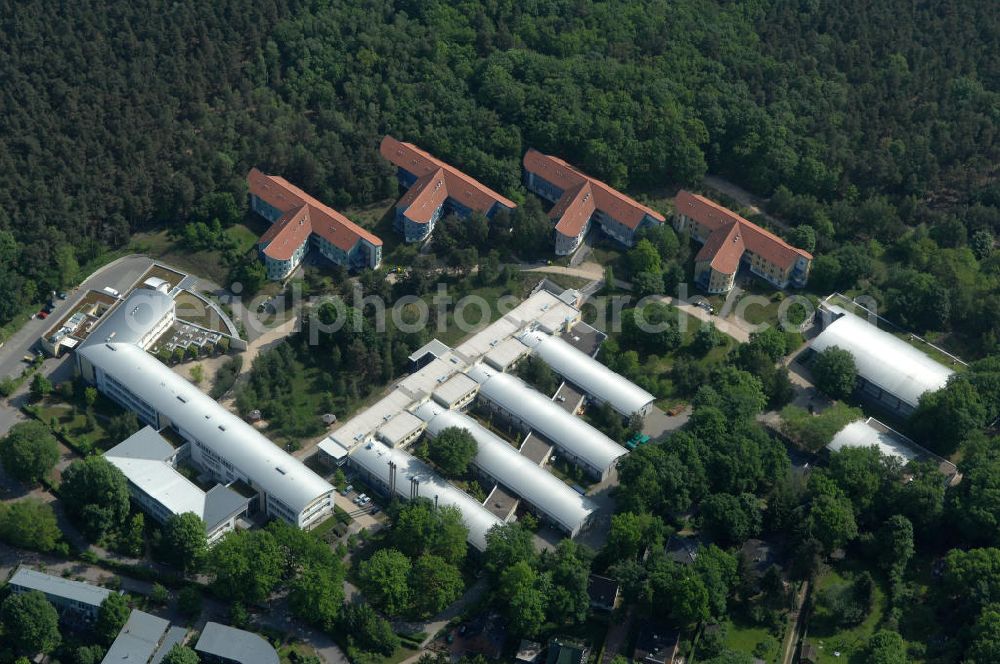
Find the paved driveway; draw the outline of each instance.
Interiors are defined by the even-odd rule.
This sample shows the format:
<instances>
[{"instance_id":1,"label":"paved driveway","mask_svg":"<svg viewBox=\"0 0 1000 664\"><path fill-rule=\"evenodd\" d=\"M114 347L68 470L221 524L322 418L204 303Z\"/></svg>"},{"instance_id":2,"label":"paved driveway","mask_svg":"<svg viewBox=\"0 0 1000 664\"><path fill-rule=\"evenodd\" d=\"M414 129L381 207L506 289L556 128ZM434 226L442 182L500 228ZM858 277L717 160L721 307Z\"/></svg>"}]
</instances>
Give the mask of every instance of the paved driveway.
<instances>
[{"instance_id":1,"label":"paved driveway","mask_svg":"<svg viewBox=\"0 0 1000 664\"><path fill-rule=\"evenodd\" d=\"M54 310L47 319L31 319L7 340L0 352L0 377L19 375L25 366L21 359L31 349L42 334L61 317L72 310L88 290L100 290L107 286L123 292L130 285L153 264L153 260L145 256L131 255L118 259L96 271L74 290L66 301L58 301Z\"/></svg>"}]
</instances>

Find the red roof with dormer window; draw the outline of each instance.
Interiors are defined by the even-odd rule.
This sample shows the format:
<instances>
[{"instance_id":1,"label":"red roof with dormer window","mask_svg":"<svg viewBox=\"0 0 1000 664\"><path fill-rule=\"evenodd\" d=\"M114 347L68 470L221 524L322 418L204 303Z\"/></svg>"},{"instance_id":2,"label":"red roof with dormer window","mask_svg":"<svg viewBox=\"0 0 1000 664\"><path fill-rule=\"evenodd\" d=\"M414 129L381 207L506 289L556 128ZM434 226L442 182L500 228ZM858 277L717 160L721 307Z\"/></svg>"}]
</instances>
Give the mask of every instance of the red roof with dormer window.
<instances>
[{"instance_id":1,"label":"red roof with dormer window","mask_svg":"<svg viewBox=\"0 0 1000 664\"><path fill-rule=\"evenodd\" d=\"M268 175L253 167L247 177L249 192L284 213L261 237L258 243L268 243L264 251L265 255L275 260L288 260L313 232L346 252L354 248L360 238L376 246L382 246L381 239L353 222L339 212L327 206L279 176Z\"/></svg>"},{"instance_id":2,"label":"red roof with dormer window","mask_svg":"<svg viewBox=\"0 0 1000 664\"><path fill-rule=\"evenodd\" d=\"M581 172L560 158L545 154L530 148L522 160L526 171L535 174L562 190L564 194L549 213L550 218L556 220L556 230L567 236L577 236L596 208L634 231L647 215L660 222L666 221L664 216L604 183Z\"/></svg>"},{"instance_id":3,"label":"red roof with dormer window","mask_svg":"<svg viewBox=\"0 0 1000 664\"><path fill-rule=\"evenodd\" d=\"M510 209L517 208L515 203L455 168L443 162L412 144L400 141L387 134L381 141L380 152L385 159L414 175L418 178L396 205L405 209L407 218L418 223L429 223L434 212L446 198L451 198L470 210L486 214L497 204Z\"/></svg>"}]
</instances>

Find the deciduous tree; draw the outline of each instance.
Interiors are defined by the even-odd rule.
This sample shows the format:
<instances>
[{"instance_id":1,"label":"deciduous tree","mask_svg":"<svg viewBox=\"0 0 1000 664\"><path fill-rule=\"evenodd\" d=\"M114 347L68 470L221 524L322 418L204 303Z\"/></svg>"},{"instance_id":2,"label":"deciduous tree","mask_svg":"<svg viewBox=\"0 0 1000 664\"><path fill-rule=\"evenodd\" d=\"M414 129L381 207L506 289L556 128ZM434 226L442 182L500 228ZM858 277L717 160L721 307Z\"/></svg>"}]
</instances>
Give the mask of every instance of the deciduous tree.
<instances>
[{"instance_id":1,"label":"deciduous tree","mask_svg":"<svg viewBox=\"0 0 1000 664\"><path fill-rule=\"evenodd\" d=\"M121 527L124 523L129 511L129 494L126 479L119 469L114 466L101 455L73 462L63 474L60 494L68 514L92 541L98 540L111 530Z\"/></svg>"},{"instance_id":2,"label":"deciduous tree","mask_svg":"<svg viewBox=\"0 0 1000 664\"><path fill-rule=\"evenodd\" d=\"M19 480L26 483L35 483L48 475L59 459L59 450L58 443L48 429L40 422L32 420L15 424L0 442L0 459L6 471Z\"/></svg>"}]
</instances>

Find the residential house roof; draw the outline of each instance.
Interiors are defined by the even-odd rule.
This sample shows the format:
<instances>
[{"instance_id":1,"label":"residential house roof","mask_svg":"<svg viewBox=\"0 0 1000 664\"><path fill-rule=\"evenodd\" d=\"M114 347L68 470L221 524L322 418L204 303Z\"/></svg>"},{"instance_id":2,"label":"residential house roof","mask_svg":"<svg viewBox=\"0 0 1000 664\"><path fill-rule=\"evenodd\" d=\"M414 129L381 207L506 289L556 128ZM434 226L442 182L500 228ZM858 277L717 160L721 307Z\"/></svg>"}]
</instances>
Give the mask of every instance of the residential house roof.
<instances>
[{"instance_id":1,"label":"residential house roof","mask_svg":"<svg viewBox=\"0 0 1000 664\"><path fill-rule=\"evenodd\" d=\"M586 660L589 648L577 642L557 638L553 638L549 643L548 653L546 661L546 664L581 664Z\"/></svg>"},{"instance_id":2,"label":"residential house roof","mask_svg":"<svg viewBox=\"0 0 1000 664\"><path fill-rule=\"evenodd\" d=\"M789 244L779 237L709 199L682 189L675 199L675 210L710 230L710 235L695 260L713 260L712 268L727 273L734 272L744 251L749 250L769 262L786 269L791 267L801 257L811 260L812 254ZM712 239L719 232L726 234L721 240ZM718 266L714 261L719 253Z\"/></svg>"},{"instance_id":3,"label":"residential house roof","mask_svg":"<svg viewBox=\"0 0 1000 664\"><path fill-rule=\"evenodd\" d=\"M529 149L522 160L526 171L536 174L563 191L563 195L549 213L550 218L557 220L556 229L562 234L572 236L577 235L596 208L632 229L636 228L647 215L660 222L666 221L664 216L603 182L581 172L560 158Z\"/></svg>"},{"instance_id":4,"label":"residential house roof","mask_svg":"<svg viewBox=\"0 0 1000 664\"><path fill-rule=\"evenodd\" d=\"M247 177L249 192L284 213L261 237L259 242L268 244L264 251L265 255L276 260L288 260L313 232L346 252L351 250L359 240L364 240L375 246L382 246L381 239L353 222L341 213L324 204L281 177L266 174L253 167Z\"/></svg>"},{"instance_id":5,"label":"residential house roof","mask_svg":"<svg viewBox=\"0 0 1000 664\"><path fill-rule=\"evenodd\" d=\"M396 205L406 209L406 217L417 223L428 223L436 209L449 197L465 207L477 212L486 213L496 204L512 209L516 207L515 203L452 166L443 162L412 144L400 141L387 134L380 143L380 153L386 160L416 176L417 179Z\"/></svg>"},{"instance_id":6,"label":"residential house roof","mask_svg":"<svg viewBox=\"0 0 1000 664\"><path fill-rule=\"evenodd\" d=\"M609 607L614 608L620 593L620 585L618 581L610 578L594 574L589 576L588 587L588 593L591 605L601 607Z\"/></svg>"},{"instance_id":7,"label":"residential house roof","mask_svg":"<svg viewBox=\"0 0 1000 664\"><path fill-rule=\"evenodd\" d=\"M675 534L670 536L667 541L664 551L667 558L677 563L686 565L693 564L697 558L700 547L699 541L690 537L682 537Z\"/></svg>"},{"instance_id":8,"label":"residential house roof","mask_svg":"<svg viewBox=\"0 0 1000 664\"><path fill-rule=\"evenodd\" d=\"M781 567L776 548L772 543L759 539L749 539L741 547L740 555L755 573L762 574L768 570L771 566L776 566Z\"/></svg>"},{"instance_id":9,"label":"residential house roof","mask_svg":"<svg viewBox=\"0 0 1000 664\"><path fill-rule=\"evenodd\" d=\"M661 624L650 621L644 621L640 626L632 659L637 664L672 664L678 652L680 636L677 630L667 628Z\"/></svg>"},{"instance_id":10,"label":"residential house roof","mask_svg":"<svg viewBox=\"0 0 1000 664\"><path fill-rule=\"evenodd\" d=\"M542 649L541 643L525 639L521 639L515 658L516 661L528 664L533 664L537 661Z\"/></svg>"}]
</instances>

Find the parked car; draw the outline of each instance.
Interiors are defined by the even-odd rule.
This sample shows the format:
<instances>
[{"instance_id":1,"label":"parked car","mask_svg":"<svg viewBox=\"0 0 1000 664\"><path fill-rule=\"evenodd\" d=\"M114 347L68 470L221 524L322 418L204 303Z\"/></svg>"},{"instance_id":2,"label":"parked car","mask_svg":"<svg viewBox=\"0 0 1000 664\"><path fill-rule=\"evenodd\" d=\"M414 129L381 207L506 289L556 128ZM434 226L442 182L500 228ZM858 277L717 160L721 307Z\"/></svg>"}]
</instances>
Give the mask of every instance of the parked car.
<instances>
[{"instance_id":1,"label":"parked car","mask_svg":"<svg viewBox=\"0 0 1000 664\"><path fill-rule=\"evenodd\" d=\"M57 297L61 300L66 300L68 296L69 295L65 292L60 292Z\"/></svg>"},{"instance_id":2,"label":"parked car","mask_svg":"<svg viewBox=\"0 0 1000 664\"><path fill-rule=\"evenodd\" d=\"M349 484L341 491L342 496L347 496L354 489L353 485Z\"/></svg>"},{"instance_id":3,"label":"parked car","mask_svg":"<svg viewBox=\"0 0 1000 664\"><path fill-rule=\"evenodd\" d=\"M371 508L370 513L372 515L376 515L380 513L381 509L378 505L375 505Z\"/></svg>"},{"instance_id":4,"label":"parked car","mask_svg":"<svg viewBox=\"0 0 1000 664\"><path fill-rule=\"evenodd\" d=\"M367 505L371 503L372 502L372 498L368 496L364 496L363 500L361 504L363 505Z\"/></svg>"},{"instance_id":5,"label":"parked car","mask_svg":"<svg viewBox=\"0 0 1000 664\"><path fill-rule=\"evenodd\" d=\"M37 317L41 319L44 319L48 317L49 314L44 308L37 313Z\"/></svg>"}]
</instances>

